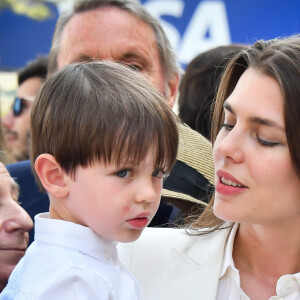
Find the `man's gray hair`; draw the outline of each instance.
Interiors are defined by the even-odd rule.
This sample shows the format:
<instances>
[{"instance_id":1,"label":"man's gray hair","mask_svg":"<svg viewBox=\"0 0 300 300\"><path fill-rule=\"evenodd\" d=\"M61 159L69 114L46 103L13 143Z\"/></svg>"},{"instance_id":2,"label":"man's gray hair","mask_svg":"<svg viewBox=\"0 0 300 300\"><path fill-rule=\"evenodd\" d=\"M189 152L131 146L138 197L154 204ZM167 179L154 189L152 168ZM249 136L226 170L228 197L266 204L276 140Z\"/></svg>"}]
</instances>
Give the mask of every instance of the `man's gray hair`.
<instances>
[{"instance_id":1,"label":"man's gray hair","mask_svg":"<svg viewBox=\"0 0 300 300\"><path fill-rule=\"evenodd\" d=\"M175 52L159 22L143 7L141 3L135 0L82 0L76 3L72 12L61 16L57 22L52 42L49 58L48 71L50 75L58 69L57 62L60 46L62 33L69 20L75 15L79 13L96 9L100 7L109 6L116 7L129 12L147 24L150 25L154 32L158 49L160 60L165 77L167 81L174 77L175 75L180 74L181 69Z\"/></svg>"}]
</instances>

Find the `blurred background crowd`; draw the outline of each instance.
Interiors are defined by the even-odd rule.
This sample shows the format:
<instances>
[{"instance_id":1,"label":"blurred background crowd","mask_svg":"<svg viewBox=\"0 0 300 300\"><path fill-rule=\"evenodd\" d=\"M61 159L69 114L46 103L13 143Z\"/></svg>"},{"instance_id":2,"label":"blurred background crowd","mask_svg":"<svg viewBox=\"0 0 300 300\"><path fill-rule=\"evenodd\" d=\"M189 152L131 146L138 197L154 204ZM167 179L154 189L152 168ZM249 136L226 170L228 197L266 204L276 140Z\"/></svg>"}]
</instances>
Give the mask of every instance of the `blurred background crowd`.
<instances>
[{"instance_id":1,"label":"blurred background crowd","mask_svg":"<svg viewBox=\"0 0 300 300\"><path fill-rule=\"evenodd\" d=\"M222 73L232 57L241 50L245 49L257 40L287 36L300 32L300 1L265 0L261 1L243 0L140 0L141 4L160 22L178 58L180 69L175 62L175 70L167 71L169 58L176 60L172 50L168 55L155 59L156 47L154 52L149 51L149 63L142 67L120 59L117 60L144 74L158 89L165 98L167 103L187 126L177 123L179 130L179 149L176 162L169 178L165 181L161 209L149 227L169 226L168 222L178 221L178 216L184 217L194 212L199 208L198 204L207 205L214 188L214 173L211 155L211 123L215 97ZM66 29L65 39L58 35L60 50L48 57L57 20L61 15L70 11L76 0L48 1L20 0L0 0L0 116L1 120L0 137L0 161L7 166L8 171L20 186L15 194L20 194L19 202L32 219L37 213L47 210L49 205L46 194L41 194L36 187L27 182L30 165L30 116L33 102L48 75L64 65L74 61L72 54L79 61L93 58L88 49L83 57L78 58L72 50L77 32L72 35ZM27 173L15 175L16 168L11 165L17 162L24 162ZM123 37L118 35L121 30L115 30L116 36L112 42L102 31L103 37L116 46L115 42ZM147 69L151 63L158 65L160 73L155 74ZM152 48L147 46L153 31L150 36L140 36L145 48ZM25 226L27 232L33 225L26 214ZM4 166L0 165L3 170L4 178L9 177ZM15 186L14 182L9 179L10 185ZM33 234L31 230L30 243L33 239ZM82 37L79 41L86 46ZM114 59L114 55L110 56L105 59ZM45 205L38 208L36 203ZM39 197L45 198L43 203Z\"/></svg>"},{"instance_id":2,"label":"blurred background crowd","mask_svg":"<svg viewBox=\"0 0 300 300\"><path fill-rule=\"evenodd\" d=\"M300 28L300 17L298 13L300 8L300 2L293 0L284 1L280 0L271 0L257 1L247 0L243 1L233 0L191 0L141 0L141 2L153 16L159 19L171 43L175 49L183 69L199 54L215 47L233 44L251 44L258 39L266 39L298 33ZM0 76L1 98L1 118L9 112L17 90L18 83L17 72L31 61L35 60L39 56L47 55L50 49L52 36L59 15L70 10L76 0L57 0L45 1L23 0L0 0ZM178 112L178 106L174 107Z\"/></svg>"}]
</instances>

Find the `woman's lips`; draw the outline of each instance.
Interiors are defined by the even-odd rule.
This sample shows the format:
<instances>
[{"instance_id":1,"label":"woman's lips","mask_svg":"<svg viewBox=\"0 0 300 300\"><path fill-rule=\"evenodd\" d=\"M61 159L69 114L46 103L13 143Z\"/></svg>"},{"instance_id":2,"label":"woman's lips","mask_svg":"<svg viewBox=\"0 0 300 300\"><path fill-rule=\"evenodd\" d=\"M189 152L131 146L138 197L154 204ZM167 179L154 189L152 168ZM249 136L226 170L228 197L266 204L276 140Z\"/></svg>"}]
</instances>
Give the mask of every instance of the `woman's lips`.
<instances>
[{"instance_id":1,"label":"woman's lips","mask_svg":"<svg viewBox=\"0 0 300 300\"><path fill-rule=\"evenodd\" d=\"M219 179L224 178L226 180L228 180L232 182L242 186L245 187L240 181L230 174L221 170L217 171L216 173Z\"/></svg>"},{"instance_id":2,"label":"woman's lips","mask_svg":"<svg viewBox=\"0 0 300 300\"><path fill-rule=\"evenodd\" d=\"M238 180L230 174L226 172L219 170L218 172L217 170L218 181L216 185L216 191L221 194L227 196L231 196L242 193L243 192L248 188L244 185Z\"/></svg>"}]
</instances>

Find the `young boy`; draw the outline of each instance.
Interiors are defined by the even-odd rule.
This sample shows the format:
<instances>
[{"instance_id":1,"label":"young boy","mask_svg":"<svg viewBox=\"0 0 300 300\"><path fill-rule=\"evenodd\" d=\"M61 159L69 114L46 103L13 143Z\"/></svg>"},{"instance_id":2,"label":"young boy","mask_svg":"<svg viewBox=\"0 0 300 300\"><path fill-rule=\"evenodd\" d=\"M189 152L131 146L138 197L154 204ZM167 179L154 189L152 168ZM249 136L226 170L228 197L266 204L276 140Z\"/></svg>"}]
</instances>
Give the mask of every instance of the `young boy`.
<instances>
[{"instance_id":1,"label":"young boy","mask_svg":"<svg viewBox=\"0 0 300 300\"><path fill-rule=\"evenodd\" d=\"M138 299L138 289L135 280L118 260L115 241L128 242L136 240L151 220L159 205L163 179L170 170L176 158L178 143L178 135L175 116L165 103L162 97L139 75L126 67L115 63L102 62L72 64L63 68L48 79L34 104L31 119L32 140L31 157L38 181L49 194L50 202L49 213L38 214L35 218L35 240L15 269L0 299L40 299L44 300L89 299Z\"/></svg>"}]
</instances>

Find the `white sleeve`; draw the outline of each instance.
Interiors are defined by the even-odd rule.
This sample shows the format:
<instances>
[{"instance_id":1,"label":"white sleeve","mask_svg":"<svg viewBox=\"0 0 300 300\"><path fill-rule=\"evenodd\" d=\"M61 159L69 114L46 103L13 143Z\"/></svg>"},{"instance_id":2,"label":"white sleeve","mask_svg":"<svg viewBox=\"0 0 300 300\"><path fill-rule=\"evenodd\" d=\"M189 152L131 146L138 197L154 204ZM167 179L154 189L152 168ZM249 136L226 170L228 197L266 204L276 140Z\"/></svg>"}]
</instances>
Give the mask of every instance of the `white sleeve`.
<instances>
[{"instance_id":1,"label":"white sleeve","mask_svg":"<svg viewBox=\"0 0 300 300\"><path fill-rule=\"evenodd\" d=\"M29 292L17 291L12 288L6 290L4 294L1 294L0 300L64 300L68 299L77 300L88 300L92 299L107 300L115 299L114 294L116 293L109 286L105 279L88 271L80 270L72 268L54 278L56 279L50 281L43 287L32 289L40 291L36 294ZM45 275L46 278L42 281L47 281L47 275ZM36 282L37 286L40 282ZM31 286L35 286L33 282Z\"/></svg>"},{"instance_id":2,"label":"white sleeve","mask_svg":"<svg viewBox=\"0 0 300 300\"><path fill-rule=\"evenodd\" d=\"M63 274L62 278L56 278L55 282L49 283L48 287L43 292L36 300L64 300L68 299L77 300L87 300L91 299L108 300L113 299L112 294L115 292L110 289L108 284L104 279L97 275L92 273L88 270L84 271L80 269L73 268L67 271L68 274Z\"/></svg>"}]
</instances>

